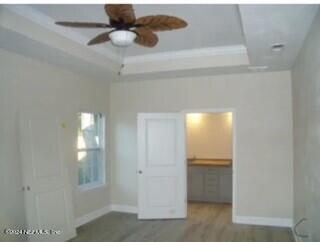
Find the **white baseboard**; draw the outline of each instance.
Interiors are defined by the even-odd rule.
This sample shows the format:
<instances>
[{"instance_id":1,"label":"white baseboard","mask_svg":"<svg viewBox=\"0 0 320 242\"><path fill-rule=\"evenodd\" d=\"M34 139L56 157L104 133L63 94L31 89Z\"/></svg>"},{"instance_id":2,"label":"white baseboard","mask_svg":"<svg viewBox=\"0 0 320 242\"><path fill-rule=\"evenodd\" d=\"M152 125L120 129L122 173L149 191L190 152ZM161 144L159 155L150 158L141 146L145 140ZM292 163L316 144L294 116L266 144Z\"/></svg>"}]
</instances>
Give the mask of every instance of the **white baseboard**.
<instances>
[{"instance_id":1,"label":"white baseboard","mask_svg":"<svg viewBox=\"0 0 320 242\"><path fill-rule=\"evenodd\" d=\"M292 228L293 223L292 219L288 218L278 218L264 217L260 217L242 216L235 216L233 223L243 224L258 225L268 226L285 227Z\"/></svg>"},{"instance_id":2,"label":"white baseboard","mask_svg":"<svg viewBox=\"0 0 320 242\"><path fill-rule=\"evenodd\" d=\"M87 214L78 218L76 218L75 222L75 226L78 227L85 224L102 216L110 212L110 206L106 206L106 207L101 208Z\"/></svg>"},{"instance_id":3,"label":"white baseboard","mask_svg":"<svg viewBox=\"0 0 320 242\"><path fill-rule=\"evenodd\" d=\"M113 204L110 206L110 210L113 211L119 212L130 213L137 213L137 209L138 210L136 206L121 205L117 204Z\"/></svg>"}]
</instances>

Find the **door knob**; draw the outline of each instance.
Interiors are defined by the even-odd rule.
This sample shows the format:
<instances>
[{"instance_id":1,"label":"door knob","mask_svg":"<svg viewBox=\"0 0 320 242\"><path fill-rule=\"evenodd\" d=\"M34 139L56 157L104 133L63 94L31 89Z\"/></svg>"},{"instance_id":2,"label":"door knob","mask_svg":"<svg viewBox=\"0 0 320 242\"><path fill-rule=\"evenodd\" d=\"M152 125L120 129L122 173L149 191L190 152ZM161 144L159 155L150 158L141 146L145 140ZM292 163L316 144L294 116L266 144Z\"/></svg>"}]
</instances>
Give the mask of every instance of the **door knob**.
<instances>
[{"instance_id":1,"label":"door knob","mask_svg":"<svg viewBox=\"0 0 320 242\"><path fill-rule=\"evenodd\" d=\"M140 174L144 173L140 170L137 172Z\"/></svg>"}]
</instances>

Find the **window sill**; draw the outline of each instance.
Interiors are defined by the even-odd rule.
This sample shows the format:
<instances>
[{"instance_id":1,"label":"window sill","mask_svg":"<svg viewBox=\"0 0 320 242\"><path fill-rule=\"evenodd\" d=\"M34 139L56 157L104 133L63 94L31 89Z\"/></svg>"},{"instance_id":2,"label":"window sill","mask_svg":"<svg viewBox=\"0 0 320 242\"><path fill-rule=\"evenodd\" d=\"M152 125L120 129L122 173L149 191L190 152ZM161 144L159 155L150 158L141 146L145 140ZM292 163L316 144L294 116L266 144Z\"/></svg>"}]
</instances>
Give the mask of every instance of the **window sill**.
<instances>
[{"instance_id":1,"label":"window sill","mask_svg":"<svg viewBox=\"0 0 320 242\"><path fill-rule=\"evenodd\" d=\"M82 185L78 186L78 191L81 192L93 191L94 190L107 187L107 183L92 183L94 184Z\"/></svg>"}]
</instances>

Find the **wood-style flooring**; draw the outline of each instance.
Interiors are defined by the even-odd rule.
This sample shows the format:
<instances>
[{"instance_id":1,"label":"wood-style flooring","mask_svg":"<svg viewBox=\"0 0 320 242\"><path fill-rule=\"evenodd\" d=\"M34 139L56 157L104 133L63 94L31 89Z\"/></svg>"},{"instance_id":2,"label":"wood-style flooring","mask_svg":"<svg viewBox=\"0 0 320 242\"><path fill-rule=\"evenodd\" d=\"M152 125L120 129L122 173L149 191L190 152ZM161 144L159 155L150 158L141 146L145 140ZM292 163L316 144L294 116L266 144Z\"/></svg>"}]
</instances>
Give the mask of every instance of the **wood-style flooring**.
<instances>
[{"instance_id":1,"label":"wood-style flooring","mask_svg":"<svg viewBox=\"0 0 320 242\"><path fill-rule=\"evenodd\" d=\"M136 214L132 214L112 212L93 221L77 229L78 236L70 241L72 242L294 242L290 229L271 227L231 224L231 206L227 204L199 203L190 203L188 207L188 218L179 220L137 220Z\"/></svg>"}]
</instances>

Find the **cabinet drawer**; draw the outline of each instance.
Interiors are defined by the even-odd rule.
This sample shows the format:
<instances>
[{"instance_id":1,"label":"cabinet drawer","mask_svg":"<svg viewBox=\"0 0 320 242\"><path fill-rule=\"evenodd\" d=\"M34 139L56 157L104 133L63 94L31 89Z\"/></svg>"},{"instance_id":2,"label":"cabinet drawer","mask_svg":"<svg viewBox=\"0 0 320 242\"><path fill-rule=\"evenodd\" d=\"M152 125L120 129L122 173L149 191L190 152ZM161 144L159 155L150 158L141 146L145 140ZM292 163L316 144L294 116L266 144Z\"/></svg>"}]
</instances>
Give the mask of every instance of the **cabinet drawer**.
<instances>
[{"instance_id":1,"label":"cabinet drawer","mask_svg":"<svg viewBox=\"0 0 320 242\"><path fill-rule=\"evenodd\" d=\"M204 180L206 184L218 184L219 180L219 174L216 174L206 173L204 177Z\"/></svg>"},{"instance_id":2,"label":"cabinet drawer","mask_svg":"<svg viewBox=\"0 0 320 242\"><path fill-rule=\"evenodd\" d=\"M205 194L212 194L219 195L219 188L217 187L207 187L205 190Z\"/></svg>"},{"instance_id":3,"label":"cabinet drawer","mask_svg":"<svg viewBox=\"0 0 320 242\"><path fill-rule=\"evenodd\" d=\"M219 179L219 177L217 176L205 176L205 182L209 184L210 182L210 184L213 183L218 183Z\"/></svg>"}]
</instances>

